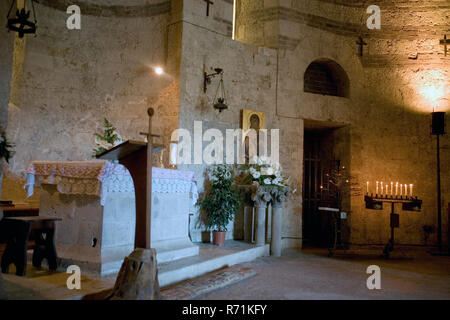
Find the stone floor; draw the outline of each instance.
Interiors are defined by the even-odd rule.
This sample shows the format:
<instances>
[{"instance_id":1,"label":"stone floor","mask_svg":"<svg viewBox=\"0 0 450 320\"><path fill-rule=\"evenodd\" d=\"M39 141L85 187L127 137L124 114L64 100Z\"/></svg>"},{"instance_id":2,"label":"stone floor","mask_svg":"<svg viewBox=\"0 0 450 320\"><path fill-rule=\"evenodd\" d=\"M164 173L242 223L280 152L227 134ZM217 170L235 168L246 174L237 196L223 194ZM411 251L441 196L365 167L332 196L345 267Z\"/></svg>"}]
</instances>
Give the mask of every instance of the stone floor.
<instances>
[{"instance_id":1,"label":"stone floor","mask_svg":"<svg viewBox=\"0 0 450 320\"><path fill-rule=\"evenodd\" d=\"M424 249L410 248L396 249L389 260L380 258L381 248L351 250L346 252L340 251L332 258L327 257L327 250L317 249L304 249L300 251L291 250L283 252L283 256L278 258L270 257L264 257L242 265L252 267L256 272L256 276L233 285L199 297L197 299L217 299L221 300L236 299L275 299L382 299L450 299L450 257L435 257L428 254ZM366 284L368 276L366 272L368 265L378 265L381 269L381 290L368 290Z\"/></svg>"},{"instance_id":2,"label":"stone floor","mask_svg":"<svg viewBox=\"0 0 450 320\"><path fill-rule=\"evenodd\" d=\"M285 250L282 257L265 257L237 266L243 270L251 269L252 277L242 277L244 280L222 288L224 283L219 279L226 278L228 282L232 277L223 273L214 278L198 278L186 285L192 290L189 295L199 299L239 300L244 299L258 300L273 299L450 299L450 257L437 257L429 255L423 248L397 248L389 260L380 258L381 248L354 249L347 251L338 251L334 258L327 257L327 250L310 248L301 250ZM84 277L82 281L82 291L74 292L67 289L65 285L68 274L62 273L51 273L29 268L26 279L12 274L3 275L4 283L9 298L16 299L79 299L80 296L110 289L116 277L96 279ZM366 281L369 276L366 272L368 265L378 265L381 269L381 290L367 290ZM198 296L206 287L211 288L211 283L220 289ZM183 290L174 291L173 299L182 298L179 293L184 293L184 289L179 287Z\"/></svg>"},{"instance_id":3,"label":"stone floor","mask_svg":"<svg viewBox=\"0 0 450 320\"><path fill-rule=\"evenodd\" d=\"M182 295L189 300L198 295L254 275L254 271L243 271L239 269L228 268L228 271L214 271L255 259L268 253L269 245L257 247L242 241L226 241L225 247L218 247L211 244L199 244L200 248L199 255L178 260L158 265L159 281L161 287L171 286L171 292L167 292L165 299L180 299ZM15 270L14 264L10 266L9 274L3 274L3 285L9 299L22 300L48 299L53 300L77 300L86 297L102 297L113 288L117 275L101 276L90 274L82 271L81 290L67 290L66 280L70 275L65 273L65 269L60 269L56 272L46 271L44 259L43 269L36 269L29 263L25 277L14 276ZM195 281L181 283L179 282L196 276ZM207 273L211 273L205 278L199 277Z\"/></svg>"}]
</instances>

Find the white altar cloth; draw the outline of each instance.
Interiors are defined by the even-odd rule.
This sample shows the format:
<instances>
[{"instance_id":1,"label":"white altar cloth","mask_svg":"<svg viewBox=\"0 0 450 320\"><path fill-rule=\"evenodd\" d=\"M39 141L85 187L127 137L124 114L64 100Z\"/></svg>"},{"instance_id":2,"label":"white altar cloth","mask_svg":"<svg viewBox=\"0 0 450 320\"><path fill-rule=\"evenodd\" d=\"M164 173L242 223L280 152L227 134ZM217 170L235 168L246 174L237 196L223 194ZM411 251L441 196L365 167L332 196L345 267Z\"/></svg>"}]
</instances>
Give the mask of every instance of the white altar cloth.
<instances>
[{"instance_id":1,"label":"white altar cloth","mask_svg":"<svg viewBox=\"0 0 450 320\"><path fill-rule=\"evenodd\" d=\"M34 161L27 167L25 188L29 196L33 194L35 186L41 186L40 201L40 215L63 218L57 225L55 239L56 248L62 264L77 264L83 270L104 275L119 271L123 258L134 250L134 241L136 218L134 185L131 175L125 167L114 162L100 161L70 162L50 162ZM152 205L151 246L156 249L158 262L166 262L198 254L198 248L188 239L190 207L198 200L197 187L193 172L153 168L152 173Z\"/></svg>"}]
</instances>

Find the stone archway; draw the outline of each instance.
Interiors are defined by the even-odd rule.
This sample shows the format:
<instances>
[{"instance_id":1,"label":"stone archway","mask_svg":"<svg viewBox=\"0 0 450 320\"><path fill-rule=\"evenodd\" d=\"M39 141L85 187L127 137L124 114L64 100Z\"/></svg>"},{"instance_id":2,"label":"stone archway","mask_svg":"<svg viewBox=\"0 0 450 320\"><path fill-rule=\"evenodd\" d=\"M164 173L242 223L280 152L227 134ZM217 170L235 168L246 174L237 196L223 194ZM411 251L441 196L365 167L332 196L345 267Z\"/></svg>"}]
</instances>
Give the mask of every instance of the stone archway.
<instances>
[{"instance_id":1,"label":"stone archway","mask_svg":"<svg viewBox=\"0 0 450 320\"><path fill-rule=\"evenodd\" d=\"M317 59L309 64L304 74L304 91L312 93L343 97L349 97L350 84L348 76L344 69L335 61L328 59Z\"/></svg>"}]
</instances>

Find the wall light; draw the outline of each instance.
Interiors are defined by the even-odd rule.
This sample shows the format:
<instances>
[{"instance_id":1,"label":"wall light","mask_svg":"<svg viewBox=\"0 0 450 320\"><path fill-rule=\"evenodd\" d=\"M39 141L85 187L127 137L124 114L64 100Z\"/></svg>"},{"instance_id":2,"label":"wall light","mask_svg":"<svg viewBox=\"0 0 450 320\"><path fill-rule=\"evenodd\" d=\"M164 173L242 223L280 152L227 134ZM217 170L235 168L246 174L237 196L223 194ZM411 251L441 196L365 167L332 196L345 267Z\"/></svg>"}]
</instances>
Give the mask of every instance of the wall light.
<instances>
[{"instance_id":1,"label":"wall light","mask_svg":"<svg viewBox=\"0 0 450 320\"><path fill-rule=\"evenodd\" d=\"M30 0L33 14L34 22L29 20L30 16L30 10L27 11L25 8L26 4L26 0L23 3L23 8L19 9L19 2L12 0L10 8L7 15L7 28L11 31L18 32L19 38L23 38L25 34L36 34L37 22L36 15L34 7L34 0ZM11 16L11 12L14 6L14 3L16 3L16 17Z\"/></svg>"},{"instance_id":2,"label":"wall light","mask_svg":"<svg viewBox=\"0 0 450 320\"><path fill-rule=\"evenodd\" d=\"M223 79L223 69L219 68L214 68L215 73L211 74L206 74L208 73L204 72L204 93L208 92L207 91L207 85L211 83L211 80L213 77L220 76L220 79L213 102L213 107L220 112L224 111L224 110L228 109L227 103L226 101L226 97ZM220 89L220 93L219 95L219 91Z\"/></svg>"},{"instance_id":3,"label":"wall light","mask_svg":"<svg viewBox=\"0 0 450 320\"><path fill-rule=\"evenodd\" d=\"M162 75L164 72L163 68L161 67L155 67L154 70L157 75Z\"/></svg>"}]
</instances>

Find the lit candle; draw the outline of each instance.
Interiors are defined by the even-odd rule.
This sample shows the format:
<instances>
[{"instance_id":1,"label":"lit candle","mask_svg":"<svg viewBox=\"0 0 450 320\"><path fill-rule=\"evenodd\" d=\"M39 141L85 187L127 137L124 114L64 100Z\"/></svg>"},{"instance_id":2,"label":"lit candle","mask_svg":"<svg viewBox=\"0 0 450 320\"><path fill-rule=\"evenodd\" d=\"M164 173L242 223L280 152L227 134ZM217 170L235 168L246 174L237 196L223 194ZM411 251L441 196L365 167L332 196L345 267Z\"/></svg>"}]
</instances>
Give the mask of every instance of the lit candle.
<instances>
[{"instance_id":1,"label":"lit candle","mask_svg":"<svg viewBox=\"0 0 450 320\"><path fill-rule=\"evenodd\" d=\"M400 196L404 195L403 194L403 184L400 184Z\"/></svg>"},{"instance_id":2,"label":"lit candle","mask_svg":"<svg viewBox=\"0 0 450 320\"><path fill-rule=\"evenodd\" d=\"M381 193L379 194L383 195L384 194L383 191L383 183L381 180Z\"/></svg>"},{"instance_id":3,"label":"lit candle","mask_svg":"<svg viewBox=\"0 0 450 320\"><path fill-rule=\"evenodd\" d=\"M171 142L170 145L170 149L169 164L172 166L176 166L177 164L177 160L178 144L174 142Z\"/></svg>"},{"instance_id":4,"label":"lit candle","mask_svg":"<svg viewBox=\"0 0 450 320\"><path fill-rule=\"evenodd\" d=\"M393 193L393 183L391 180L391 186L389 187L391 187L390 191L392 192L390 192L392 197Z\"/></svg>"},{"instance_id":5,"label":"lit candle","mask_svg":"<svg viewBox=\"0 0 450 320\"><path fill-rule=\"evenodd\" d=\"M388 183L386 183L385 187L386 186L385 192L386 194L386 198L387 197L389 192L388 191Z\"/></svg>"},{"instance_id":6,"label":"lit candle","mask_svg":"<svg viewBox=\"0 0 450 320\"><path fill-rule=\"evenodd\" d=\"M368 195L369 193L369 181L367 181L366 184L366 189Z\"/></svg>"},{"instance_id":7,"label":"lit candle","mask_svg":"<svg viewBox=\"0 0 450 320\"><path fill-rule=\"evenodd\" d=\"M376 194L378 194L379 188L379 181L376 181Z\"/></svg>"},{"instance_id":8,"label":"lit candle","mask_svg":"<svg viewBox=\"0 0 450 320\"><path fill-rule=\"evenodd\" d=\"M400 183L396 182L396 186L395 191L396 189L395 193L396 197L398 194L398 188L399 184Z\"/></svg>"},{"instance_id":9,"label":"lit candle","mask_svg":"<svg viewBox=\"0 0 450 320\"><path fill-rule=\"evenodd\" d=\"M412 198L413 194L413 184L410 184L410 195Z\"/></svg>"},{"instance_id":10,"label":"lit candle","mask_svg":"<svg viewBox=\"0 0 450 320\"><path fill-rule=\"evenodd\" d=\"M407 184L403 185L405 186L405 196L407 197L408 194L407 189Z\"/></svg>"}]
</instances>

